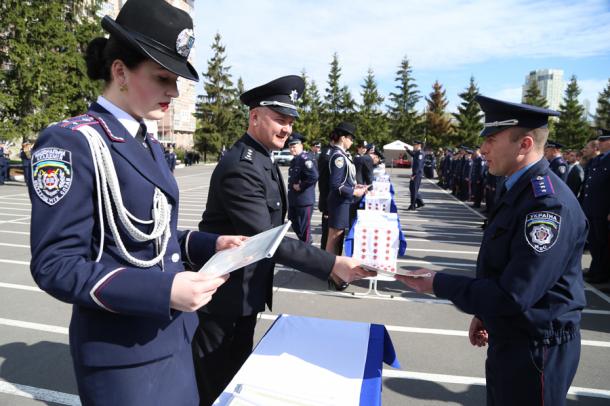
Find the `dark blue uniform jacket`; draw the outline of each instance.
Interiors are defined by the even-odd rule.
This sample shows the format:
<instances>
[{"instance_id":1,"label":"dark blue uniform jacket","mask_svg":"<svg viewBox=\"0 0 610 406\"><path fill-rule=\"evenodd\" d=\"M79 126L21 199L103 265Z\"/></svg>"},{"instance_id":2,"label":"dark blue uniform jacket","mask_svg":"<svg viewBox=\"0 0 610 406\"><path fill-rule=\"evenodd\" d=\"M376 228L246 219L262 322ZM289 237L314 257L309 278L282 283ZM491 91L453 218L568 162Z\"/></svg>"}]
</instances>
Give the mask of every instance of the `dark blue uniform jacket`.
<instances>
[{"instance_id":1,"label":"dark blue uniform jacket","mask_svg":"<svg viewBox=\"0 0 610 406\"><path fill-rule=\"evenodd\" d=\"M236 142L217 165L212 175L206 208L199 226L200 230L221 234L238 234L250 236L283 224L287 209L284 183L278 168L272 163L269 152L246 133L241 139ZM207 313L230 317L247 316L263 311L266 303L271 309L274 269L275 261L326 280L334 264L335 256L312 246L291 238L284 238L273 258L256 263L231 273L230 279L218 289L211 301L200 310Z\"/></svg>"},{"instance_id":2,"label":"dark blue uniform jacket","mask_svg":"<svg viewBox=\"0 0 610 406\"><path fill-rule=\"evenodd\" d=\"M523 340L551 345L571 339L578 330L582 309L586 306L581 266L581 259L587 232L587 222L577 201L567 185L552 173L546 160L542 159L523 174L508 192L498 201L489 218L489 224L485 231L477 262L477 278L440 273L435 276L434 291L437 296L451 300L460 310L475 315L483 321L491 340Z\"/></svg>"},{"instance_id":3,"label":"dark blue uniform jacket","mask_svg":"<svg viewBox=\"0 0 610 406\"><path fill-rule=\"evenodd\" d=\"M288 186L288 204L291 206L312 206L315 201L315 186L318 179L318 172L316 163L307 152L304 152L294 157L290 164ZM298 184L301 191L296 191L292 185Z\"/></svg>"},{"instance_id":4,"label":"dark blue uniform jacket","mask_svg":"<svg viewBox=\"0 0 610 406\"><path fill-rule=\"evenodd\" d=\"M411 155L412 159L412 172L414 175L419 174L421 175L423 172L423 168L424 154L421 150L415 151L413 151L407 150L408 154Z\"/></svg>"},{"instance_id":5,"label":"dark blue uniform jacket","mask_svg":"<svg viewBox=\"0 0 610 406\"><path fill-rule=\"evenodd\" d=\"M184 270L184 260L200 267L214 252L217 236L198 232L177 231L178 203L178 187L166 164L161 146L149 137L147 142L154 155L144 149L110 113L94 103L87 115L80 116L49 127L40 134L32 154L33 184L29 187L32 203L31 240L31 274L40 288L60 300L74 305L70 327L70 339L72 354L76 362L88 366L108 366L129 365L159 359L177 352L190 342L198 322L195 314L170 310L170 291L176 273ZM106 223L103 253L99 262L95 262L100 243L100 229L95 174L89 144L77 128L89 125L101 134L110 151L121 187L123 204L132 214L141 219L150 219L155 186L161 190L172 206L171 223L172 233L163 262L145 269L135 267L122 258ZM156 256L154 243L133 242L118 226L129 253L138 258L148 260ZM139 228L150 233L147 225Z\"/></svg>"},{"instance_id":6,"label":"dark blue uniform jacket","mask_svg":"<svg viewBox=\"0 0 610 406\"><path fill-rule=\"evenodd\" d=\"M565 182L567 180L568 166L567 162L561 156L557 156L550 161L550 168L559 178Z\"/></svg>"}]
</instances>

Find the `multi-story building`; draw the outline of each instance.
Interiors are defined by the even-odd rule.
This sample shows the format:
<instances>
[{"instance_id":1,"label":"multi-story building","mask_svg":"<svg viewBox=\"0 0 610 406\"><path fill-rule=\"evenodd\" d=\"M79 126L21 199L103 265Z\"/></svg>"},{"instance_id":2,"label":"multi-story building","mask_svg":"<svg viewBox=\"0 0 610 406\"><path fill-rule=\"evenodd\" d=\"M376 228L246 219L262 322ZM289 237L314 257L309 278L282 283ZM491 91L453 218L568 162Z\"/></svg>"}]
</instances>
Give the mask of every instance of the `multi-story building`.
<instances>
[{"instance_id":1,"label":"multi-story building","mask_svg":"<svg viewBox=\"0 0 610 406\"><path fill-rule=\"evenodd\" d=\"M193 137L196 126L195 118L193 115L195 111L196 95L195 83L191 81L179 78L178 83L179 97L172 100L168 110L162 120L146 122L148 130L154 134L164 144L174 144L178 147L189 149L193 146ZM115 19L120 9L126 0L108 0L103 3L99 13L101 16L108 15ZM194 7L194 0L165 0L170 4L187 12L192 15ZM188 59L193 63L197 42L195 42L195 47L192 48Z\"/></svg>"},{"instance_id":2,"label":"multi-story building","mask_svg":"<svg viewBox=\"0 0 610 406\"><path fill-rule=\"evenodd\" d=\"M546 100L549 108L556 110L558 109L562 99L564 87L563 76L563 70L555 69L540 69L542 70L531 71L525 78L525 83L522 89L522 100L524 100L526 92L532 81L536 82L541 93Z\"/></svg>"}]
</instances>

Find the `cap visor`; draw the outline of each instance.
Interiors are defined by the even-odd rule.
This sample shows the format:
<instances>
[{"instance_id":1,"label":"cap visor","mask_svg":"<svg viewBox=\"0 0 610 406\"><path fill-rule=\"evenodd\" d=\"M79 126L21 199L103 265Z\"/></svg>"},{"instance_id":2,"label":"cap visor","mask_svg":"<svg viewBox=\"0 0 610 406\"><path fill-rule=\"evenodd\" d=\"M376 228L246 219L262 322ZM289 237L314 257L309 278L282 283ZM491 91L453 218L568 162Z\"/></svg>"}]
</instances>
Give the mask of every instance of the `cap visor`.
<instances>
[{"instance_id":1,"label":"cap visor","mask_svg":"<svg viewBox=\"0 0 610 406\"><path fill-rule=\"evenodd\" d=\"M276 106L263 106L269 108L281 114L297 118L299 117L299 115L296 109L286 108L288 107Z\"/></svg>"}]
</instances>

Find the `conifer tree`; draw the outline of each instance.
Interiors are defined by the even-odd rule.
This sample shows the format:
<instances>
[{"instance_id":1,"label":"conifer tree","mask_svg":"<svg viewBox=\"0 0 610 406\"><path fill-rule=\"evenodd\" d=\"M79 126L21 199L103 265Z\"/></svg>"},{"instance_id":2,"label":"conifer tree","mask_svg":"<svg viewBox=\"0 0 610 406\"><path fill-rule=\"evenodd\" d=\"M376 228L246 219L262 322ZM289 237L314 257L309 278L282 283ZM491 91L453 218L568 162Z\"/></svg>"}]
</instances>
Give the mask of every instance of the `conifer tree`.
<instances>
[{"instance_id":1,"label":"conifer tree","mask_svg":"<svg viewBox=\"0 0 610 406\"><path fill-rule=\"evenodd\" d=\"M388 110L390 119L391 137L394 139L411 140L417 136L416 131L418 124L418 113L415 107L420 98L412 73L412 69L406 55L401 62L399 69L396 73L396 92L391 92L389 96L390 104Z\"/></svg>"},{"instance_id":2,"label":"conifer tree","mask_svg":"<svg viewBox=\"0 0 610 406\"><path fill-rule=\"evenodd\" d=\"M545 97L541 93L538 85L535 80L530 80L528 87L525 94L523 98L523 103L544 108L549 108Z\"/></svg>"},{"instance_id":3,"label":"conifer tree","mask_svg":"<svg viewBox=\"0 0 610 406\"><path fill-rule=\"evenodd\" d=\"M234 115L235 92L229 71L230 67L225 65L225 47L221 42L221 37L218 32L211 47L213 54L208 63L208 70L202 74L204 81L204 94L198 96L198 100L194 114L198 122L194 137L194 147L204 154L204 161L208 153L215 154L219 152L223 145L227 145L234 134L229 134Z\"/></svg>"},{"instance_id":4,"label":"conifer tree","mask_svg":"<svg viewBox=\"0 0 610 406\"><path fill-rule=\"evenodd\" d=\"M598 97L597 104L595 119L595 125L600 128L604 128L610 131L610 78L607 85L605 89L601 91Z\"/></svg>"},{"instance_id":5,"label":"conifer tree","mask_svg":"<svg viewBox=\"0 0 610 406\"><path fill-rule=\"evenodd\" d=\"M560 106L559 111L561 115L558 122L554 125L554 134L552 137L569 148L574 148L579 149L583 147L592 133L584 116L584 107L578 102L578 97L581 92L577 83L576 76L573 75L570 80L566 89L564 98Z\"/></svg>"},{"instance_id":6,"label":"conifer tree","mask_svg":"<svg viewBox=\"0 0 610 406\"><path fill-rule=\"evenodd\" d=\"M427 105L427 109L425 117L425 138L424 142L433 148L437 148L449 143L453 130L450 116L445 110L448 104L446 97L446 92L437 80L433 85L433 90L426 99ZM406 142L412 143L414 139L411 139Z\"/></svg>"},{"instance_id":7,"label":"conifer tree","mask_svg":"<svg viewBox=\"0 0 610 406\"><path fill-rule=\"evenodd\" d=\"M482 120L483 116L479 105L475 99L479 91L472 76L468 88L458 96L463 100L458 107L458 113L454 115L457 123L455 132L451 139L451 144L456 145L462 145L474 146L480 143L479 136L483 128Z\"/></svg>"},{"instance_id":8,"label":"conifer tree","mask_svg":"<svg viewBox=\"0 0 610 406\"><path fill-rule=\"evenodd\" d=\"M87 45L92 39L103 35L97 14L101 1L95 0L36 1L4 0L0 4L0 133L4 139L32 138L49 124L65 118L83 113L101 90L101 83L89 80L86 73L86 65L83 56Z\"/></svg>"},{"instance_id":9,"label":"conifer tree","mask_svg":"<svg viewBox=\"0 0 610 406\"><path fill-rule=\"evenodd\" d=\"M315 81L310 81L304 69L301 75L305 83L304 91L299 101L299 108L300 116L294 125L294 131L301 133L305 136L307 141L310 143L316 140L326 139L326 135L321 135L321 123L322 103L317 86Z\"/></svg>"},{"instance_id":10,"label":"conifer tree","mask_svg":"<svg viewBox=\"0 0 610 406\"><path fill-rule=\"evenodd\" d=\"M358 138L366 140L369 143L374 143L378 145L384 144L388 139L388 127L386 118L381 108L384 99L379 93L374 76L373 70L369 68L367 75L364 80L364 82L361 86L362 90L362 103L356 116L356 120Z\"/></svg>"},{"instance_id":11,"label":"conifer tree","mask_svg":"<svg viewBox=\"0 0 610 406\"><path fill-rule=\"evenodd\" d=\"M322 118L322 133L329 134L334 127L341 119L342 114L344 111L344 106L348 104L350 100L346 100L346 95L340 84L341 73L341 69L339 65L338 54L334 53L330 66L331 66L325 90Z\"/></svg>"},{"instance_id":12,"label":"conifer tree","mask_svg":"<svg viewBox=\"0 0 610 406\"><path fill-rule=\"evenodd\" d=\"M245 90L242 78L240 77L237 82L237 86L234 90L232 97L232 112L233 112L229 128L226 134L227 136L224 142L223 146L227 149L231 147L244 133L248 126L249 112L249 107L240 102L239 97Z\"/></svg>"}]
</instances>

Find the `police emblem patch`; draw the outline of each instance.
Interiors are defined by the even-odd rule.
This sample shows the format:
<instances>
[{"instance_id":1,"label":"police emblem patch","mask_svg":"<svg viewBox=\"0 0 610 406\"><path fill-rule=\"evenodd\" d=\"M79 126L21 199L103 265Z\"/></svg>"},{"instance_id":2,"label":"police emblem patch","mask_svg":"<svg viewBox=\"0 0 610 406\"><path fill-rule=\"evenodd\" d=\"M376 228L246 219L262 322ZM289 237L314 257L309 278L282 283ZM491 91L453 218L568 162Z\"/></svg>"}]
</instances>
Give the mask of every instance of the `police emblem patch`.
<instances>
[{"instance_id":1,"label":"police emblem patch","mask_svg":"<svg viewBox=\"0 0 610 406\"><path fill-rule=\"evenodd\" d=\"M177 53L185 58L187 58L189 55L195 39L194 37L193 30L188 28L181 31L177 37L176 42L176 49Z\"/></svg>"},{"instance_id":2,"label":"police emblem patch","mask_svg":"<svg viewBox=\"0 0 610 406\"><path fill-rule=\"evenodd\" d=\"M546 211L539 212L532 212L527 215L525 221L525 237L529 245L537 252L541 253L550 249L556 243L560 230L561 216L555 213Z\"/></svg>"},{"instance_id":3,"label":"police emblem patch","mask_svg":"<svg viewBox=\"0 0 610 406\"><path fill-rule=\"evenodd\" d=\"M311 160L307 160L305 163L306 168L311 169L313 166L313 162Z\"/></svg>"},{"instance_id":4,"label":"police emblem patch","mask_svg":"<svg viewBox=\"0 0 610 406\"><path fill-rule=\"evenodd\" d=\"M564 166L559 166L559 168L558 169L561 174L564 174L566 171L566 167Z\"/></svg>"},{"instance_id":5,"label":"police emblem patch","mask_svg":"<svg viewBox=\"0 0 610 406\"><path fill-rule=\"evenodd\" d=\"M44 148L34 152L32 156L32 179L33 187L37 195L42 201L51 206L59 202L69 191L73 178L73 173L71 161L71 152L60 148Z\"/></svg>"},{"instance_id":6,"label":"police emblem patch","mask_svg":"<svg viewBox=\"0 0 610 406\"><path fill-rule=\"evenodd\" d=\"M345 162L343 157L339 157L333 162L335 162L335 166L340 169L341 168L344 166Z\"/></svg>"}]
</instances>

